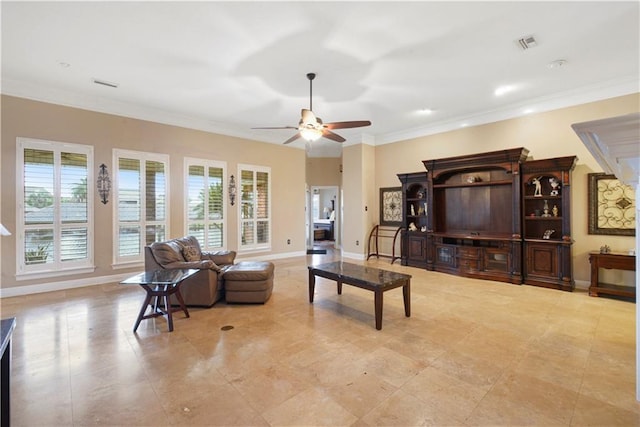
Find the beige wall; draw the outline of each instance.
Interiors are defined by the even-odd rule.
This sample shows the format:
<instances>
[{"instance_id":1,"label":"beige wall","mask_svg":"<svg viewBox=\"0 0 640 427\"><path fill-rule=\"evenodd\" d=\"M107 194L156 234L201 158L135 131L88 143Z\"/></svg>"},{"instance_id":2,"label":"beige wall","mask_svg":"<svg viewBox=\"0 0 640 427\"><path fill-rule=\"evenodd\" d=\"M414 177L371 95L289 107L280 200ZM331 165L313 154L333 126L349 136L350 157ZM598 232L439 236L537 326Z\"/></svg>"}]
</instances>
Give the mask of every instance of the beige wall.
<instances>
[{"instance_id":1,"label":"beige wall","mask_svg":"<svg viewBox=\"0 0 640 427\"><path fill-rule=\"evenodd\" d=\"M343 249L346 254L360 258L365 258L367 247L367 239L372 226L377 222L376 210L373 206L377 201L375 182L375 147L365 144L350 145L343 148L343 186L344 208Z\"/></svg>"},{"instance_id":2,"label":"beige wall","mask_svg":"<svg viewBox=\"0 0 640 427\"><path fill-rule=\"evenodd\" d=\"M170 238L184 235L184 199L183 182L184 157L193 157L227 162L227 173L237 175L237 165L241 163L272 167L272 251L268 253L255 253L253 257L305 252L305 152L300 149L242 139L189 129L55 105L2 95L1 217L4 225L15 231L16 199L15 179L16 137L25 137L90 145L94 146L95 166L105 163L112 172L112 150L116 148L169 154L170 158ZM85 279L89 285L92 278L124 273L112 270L112 203L104 205L95 200L95 257L96 271L91 275L56 278L56 282L67 280ZM15 278L15 234L2 240L2 288L39 284L47 281L27 280L17 282ZM237 249L237 210L228 206L228 249Z\"/></svg>"},{"instance_id":3,"label":"beige wall","mask_svg":"<svg viewBox=\"0 0 640 427\"><path fill-rule=\"evenodd\" d=\"M344 189L344 252L365 256L367 238L373 224L379 221L378 188L400 186L396 174L424 170L422 160L525 146L533 159L577 155L579 159L572 181L572 230L574 241L574 274L577 281L589 281L588 252L606 244L616 251L625 251L635 245L634 237L587 235L587 173L602 171L569 125L576 123L640 111L640 94L626 96L479 126L374 147L364 144L344 147L342 159L306 159L303 150L122 117L4 96L2 100L2 130L0 191L0 219L11 231L15 231L15 182L16 136L94 145L96 166L103 162L112 170L111 160L113 147L170 154L171 173L171 214L170 233L172 237L182 235L184 227L182 176L184 156L226 161L229 175L236 172L238 162L272 167L273 203L273 249L269 256L305 251L305 181L311 185L338 185ZM111 245L112 204L104 205L96 201L96 273L71 279L84 279L115 274L111 267ZM1 239L1 287L36 285L37 281L15 281L15 235ZM237 247L237 216L235 210L229 209L229 248ZM612 271L613 281L626 280L625 273ZM344 173L335 175L322 170L339 169L342 161Z\"/></svg>"},{"instance_id":4,"label":"beige wall","mask_svg":"<svg viewBox=\"0 0 640 427\"><path fill-rule=\"evenodd\" d=\"M376 154L374 146L362 144L363 162L362 168L363 172L363 180L362 184L364 211L362 214L362 228L361 253L365 256L367 255L368 241L369 236L374 225L379 223L378 206L378 192L375 182L376 168L375 159Z\"/></svg>"},{"instance_id":5,"label":"beige wall","mask_svg":"<svg viewBox=\"0 0 640 427\"><path fill-rule=\"evenodd\" d=\"M580 281L589 281L590 268L587 253L607 243L614 251L627 251L635 245L634 237L589 235L587 217L588 210L587 173L603 171L572 129L571 124L626 114L640 111L640 93L606 100L484 125L378 146L375 154L376 188L399 186L396 173L424 171L423 160L518 147L528 148L533 159L578 155L578 164L572 175L571 199L572 203L572 233L574 241L573 254L574 278ZM626 272L612 271L612 281L626 280Z\"/></svg>"},{"instance_id":6,"label":"beige wall","mask_svg":"<svg viewBox=\"0 0 640 427\"><path fill-rule=\"evenodd\" d=\"M340 187L342 184L342 174L340 170L342 165L342 158L307 158L306 165L307 183L309 187L314 186L336 186Z\"/></svg>"}]
</instances>

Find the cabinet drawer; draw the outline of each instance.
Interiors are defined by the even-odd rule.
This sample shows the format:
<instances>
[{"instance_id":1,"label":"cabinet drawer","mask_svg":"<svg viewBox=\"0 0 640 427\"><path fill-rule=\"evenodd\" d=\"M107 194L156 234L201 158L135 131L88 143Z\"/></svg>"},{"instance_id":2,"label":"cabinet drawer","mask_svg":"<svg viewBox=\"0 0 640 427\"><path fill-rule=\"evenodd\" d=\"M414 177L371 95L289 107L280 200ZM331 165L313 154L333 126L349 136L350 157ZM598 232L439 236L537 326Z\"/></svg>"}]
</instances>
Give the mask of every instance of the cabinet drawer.
<instances>
[{"instance_id":1,"label":"cabinet drawer","mask_svg":"<svg viewBox=\"0 0 640 427\"><path fill-rule=\"evenodd\" d=\"M477 260L465 259L460 259L459 264L460 269L462 270L473 271L477 271L478 269L479 261Z\"/></svg>"},{"instance_id":2,"label":"cabinet drawer","mask_svg":"<svg viewBox=\"0 0 640 427\"><path fill-rule=\"evenodd\" d=\"M470 247L459 247L458 250L458 255L460 258L477 259L480 257L480 248Z\"/></svg>"}]
</instances>

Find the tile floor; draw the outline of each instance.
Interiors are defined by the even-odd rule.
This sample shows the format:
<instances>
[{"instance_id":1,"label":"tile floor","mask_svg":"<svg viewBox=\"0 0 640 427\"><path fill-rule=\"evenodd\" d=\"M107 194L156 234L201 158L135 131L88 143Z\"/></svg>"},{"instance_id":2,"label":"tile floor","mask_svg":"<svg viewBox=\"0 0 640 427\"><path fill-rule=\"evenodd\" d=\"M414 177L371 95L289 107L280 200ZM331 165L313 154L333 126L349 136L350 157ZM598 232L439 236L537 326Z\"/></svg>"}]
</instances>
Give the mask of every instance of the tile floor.
<instances>
[{"instance_id":1,"label":"tile floor","mask_svg":"<svg viewBox=\"0 0 640 427\"><path fill-rule=\"evenodd\" d=\"M385 293L383 330L374 329L373 294L347 285L338 297L334 282L318 279L314 304L308 303L307 264L332 260L333 253L276 261L276 277L273 297L264 305L228 305L220 302L210 309L191 309L189 320L176 312L174 332L168 333L165 319L144 320L134 335L132 327L145 293L139 287L109 284L0 300L3 317L18 317L13 340L12 426L161 425L288 426L422 426L529 425L552 426L640 426L640 405L635 399L635 304L606 298L590 298L584 291L574 293L463 278L390 264L388 259L372 260L367 264L412 274L412 317L404 317L401 288ZM221 327L232 324L233 330L221 331Z\"/></svg>"}]
</instances>

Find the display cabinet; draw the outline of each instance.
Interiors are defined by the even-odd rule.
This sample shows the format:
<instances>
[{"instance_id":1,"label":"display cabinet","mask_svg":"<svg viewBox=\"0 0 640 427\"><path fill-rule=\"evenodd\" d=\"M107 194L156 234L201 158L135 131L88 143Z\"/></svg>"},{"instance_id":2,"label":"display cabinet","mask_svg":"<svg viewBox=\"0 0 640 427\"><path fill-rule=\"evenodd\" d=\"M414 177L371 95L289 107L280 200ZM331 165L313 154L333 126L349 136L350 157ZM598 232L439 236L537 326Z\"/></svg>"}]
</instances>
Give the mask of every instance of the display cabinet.
<instances>
[{"instance_id":1,"label":"display cabinet","mask_svg":"<svg viewBox=\"0 0 640 427\"><path fill-rule=\"evenodd\" d=\"M422 267L426 267L427 263L427 231L430 230L429 213L429 201L427 185L427 172L404 173L397 175L402 184L403 210L403 217L401 247L401 264L407 266Z\"/></svg>"},{"instance_id":2,"label":"display cabinet","mask_svg":"<svg viewBox=\"0 0 640 427\"><path fill-rule=\"evenodd\" d=\"M572 272L571 255L572 243L570 213L570 197L571 173L578 159L574 156L528 161L522 165L522 198L524 261L524 283L539 286L572 291L575 285Z\"/></svg>"},{"instance_id":3,"label":"display cabinet","mask_svg":"<svg viewBox=\"0 0 640 427\"><path fill-rule=\"evenodd\" d=\"M571 291L575 287L572 273L570 203L571 173L577 161L575 156L527 161L529 151L523 147L498 151L422 161L428 171L397 175L402 183L404 208L403 221L402 264L463 276L500 281L516 284L527 284Z\"/></svg>"},{"instance_id":4,"label":"display cabinet","mask_svg":"<svg viewBox=\"0 0 640 427\"><path fill-rule=\"evenodd\" d=\"M427 227L426 250L428 269L466 276L500 281L517 284L522 283L522 262L520 192L520 166L527 158L528 150L523 147L486 153L423 161L427 171L428 210L432 227Z\"/></svg>"}]
</instances>

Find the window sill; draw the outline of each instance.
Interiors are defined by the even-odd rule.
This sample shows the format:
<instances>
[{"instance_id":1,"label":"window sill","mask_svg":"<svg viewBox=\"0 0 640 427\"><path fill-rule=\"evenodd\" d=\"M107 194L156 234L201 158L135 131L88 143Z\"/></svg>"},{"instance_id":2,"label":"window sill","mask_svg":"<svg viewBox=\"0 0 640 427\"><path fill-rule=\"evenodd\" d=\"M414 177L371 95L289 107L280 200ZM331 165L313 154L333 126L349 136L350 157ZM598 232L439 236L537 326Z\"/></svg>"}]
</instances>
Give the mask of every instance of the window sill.
<instances>
[{"instance_id":1,"label":"window sill","mask_svg":"<svg viewBox=\"0 0 640 427\"><path fill-rule=\"evenodd\" d=\"M138 261L133 261L131 262L124 262L116 263L112 264L112 269L116 270L121 269L140 268L144 268L144 262Z\"/></svg>"},{"instance_id":2,"label":"window sill","mask_svg":"<svg viewBox=\"0 0 640 427\"><path fill-rule=\"evenodd\" d=\"M71 275L85 274L94 273L96 266L85 267L71 268L63 270L43 270L35 272L28 272L20 273L16 274L16 280L20 281L23 280L27 280L47 278L57 277Z\"/></svg>"}]
</instances>

